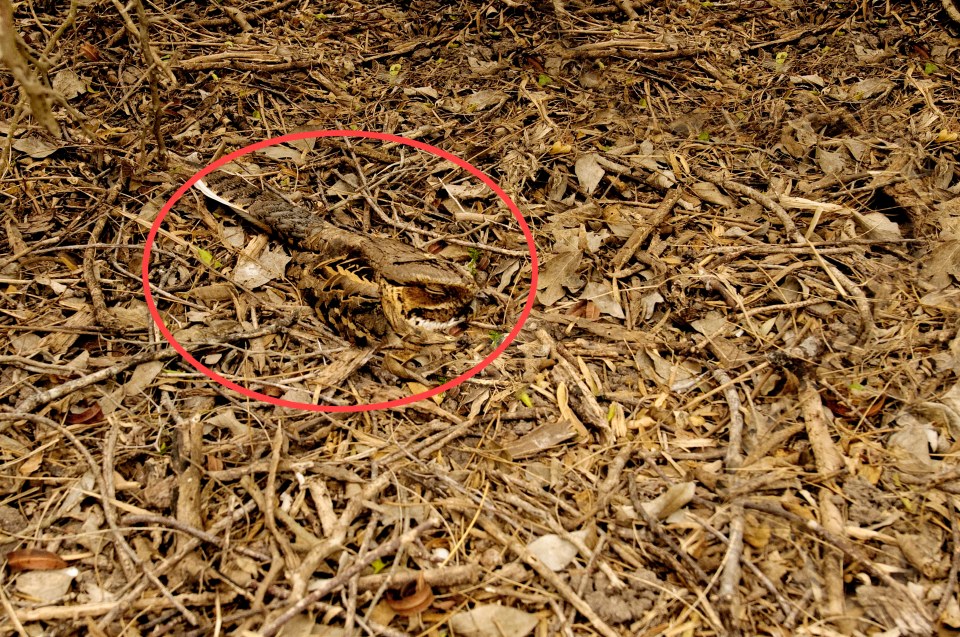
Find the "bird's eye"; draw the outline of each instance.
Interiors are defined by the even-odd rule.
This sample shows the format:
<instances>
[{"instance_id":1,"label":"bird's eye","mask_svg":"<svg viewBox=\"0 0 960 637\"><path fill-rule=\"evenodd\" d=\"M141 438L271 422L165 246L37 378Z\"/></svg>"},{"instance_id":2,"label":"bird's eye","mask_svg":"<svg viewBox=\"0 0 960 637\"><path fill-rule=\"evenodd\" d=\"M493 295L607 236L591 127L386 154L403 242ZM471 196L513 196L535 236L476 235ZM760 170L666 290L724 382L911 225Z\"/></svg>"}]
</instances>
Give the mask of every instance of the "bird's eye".
<instances>
[{"instance_id":1,"label":"bird's eye","mask_svg":"<svg viewBox=\"0 0 960 637\"><path fill-rule=\"evenodd\" d=\"M430 285L424 287L425 290L431 294L440 295L444 294L444 290L442 288L435 286L428 286Z\"/></svg>"}]
</instances>

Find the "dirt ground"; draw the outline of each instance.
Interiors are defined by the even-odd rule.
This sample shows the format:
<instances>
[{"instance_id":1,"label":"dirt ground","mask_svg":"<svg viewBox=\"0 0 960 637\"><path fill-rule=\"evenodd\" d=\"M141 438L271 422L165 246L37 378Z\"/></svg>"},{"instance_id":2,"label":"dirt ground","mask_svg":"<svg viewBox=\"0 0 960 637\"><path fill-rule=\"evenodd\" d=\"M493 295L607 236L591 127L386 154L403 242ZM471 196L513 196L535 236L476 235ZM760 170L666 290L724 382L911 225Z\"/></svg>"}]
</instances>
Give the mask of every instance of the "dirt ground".
<instances>
[{"instance_id":1,"label":"dirt ground","mask_svg":"<svg viewBox=\"0 0 960 637\"><path fill-rule=\"evenodd\" d=\"M959 631L960 516L955 498L960 488L960 218L958 38L940 2L521 0L164 3L0 1L0 123L0 550L3 635L538 635L949 635ZM292 248L188 192L161 218L164 205L197 168L256 142L292 133L335 129L396 134L455 155L489 176L517 206L532 234L536 259L508 205L466 168L407 144L352 136L310 137L273 145L240 160L275 175L273 183L355 232L398 239L467 268L481 288L471 323L433 344L354 344L311 309L284 271ZM157 234L148 258L148 297L140 269L151 225Z\"/></svg>"}]
</instances>

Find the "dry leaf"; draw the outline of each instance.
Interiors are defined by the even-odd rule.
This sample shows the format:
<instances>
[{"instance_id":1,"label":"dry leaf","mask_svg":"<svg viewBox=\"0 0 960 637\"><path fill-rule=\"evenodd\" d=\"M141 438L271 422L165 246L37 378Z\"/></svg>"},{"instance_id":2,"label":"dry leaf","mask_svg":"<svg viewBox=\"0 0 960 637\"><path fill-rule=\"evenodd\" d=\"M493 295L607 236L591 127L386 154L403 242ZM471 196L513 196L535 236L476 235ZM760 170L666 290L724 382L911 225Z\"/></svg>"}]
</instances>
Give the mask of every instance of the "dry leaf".
<instances>
[{"instance_id":1,"label":"dry leaf","mask_svg":"<svg viewBox=\"0 0 960 637\"><path fill-rule=\"evenodd\" d=\"M76 73L69 69L64 69L55 74L52 81L52 88L66 99L70 100L86 92L86 85Z\"/></svg>"},{"instance_id":2,"label":"dry leaf","mask_svg":"<svg viewBox=\"0 0 960 637\"><path fill-rule=\"evenodd\" d=\"M68 593L72 581L80 572L74 567L55 570L25 572L18 576L16 583L16 589L21 594L43 602L55 602L63 598Z\"/></svg>"},{"instance_id":3,"label":"dry leaf","mask_svg":"<svg viewBox=\"0 0 960 637\"><path fill-rule=\"evenodd\" d=\"M505 102L508 98L507 94L502 91L494 90L480 90L462 100L463 111L469 113L480 111L496 106Z\"/></svg>"},{"instance_id":4,"label":"dry leaf","mask_svg":"<svg viewBox=\"0 0 960 637\"><path fill-rule=\"evenodd\" d=\"M542 290L538 295L538 300L545 306L550 307L566 294L565 288L572 291L580 289L583 285L583 280L576 274L582 258L582 252L576 251L568 251L559 253L543 264L538 282L538 290Z\"/></svg>"},{"instance_id":5,"label":"dry leaf","mask_svg":"<svg viewBox=\"0 0 960 637\"><path fill-rule=\"evenodd\" d=\"M83 403L72 406L66 417L67 424L95 424L103 421L103 412L99 402L95 402L91 405L85 407Z\"/></svg>"},{"instance_id":6,"label":"dry leaf","mask_svg":"<svg viewBox=\"0 0 960 637\"><path fill-rule=\"evenodd\" d=\"M143 393L146 388L150 385L163 369L164 365L163 361L151 361L137 366L130 378L124 386L124 392L126 396L137 396Z\"/></svg>"},{"instance_id":7,"label":"dry leaf","mask_svg":"<svg viewBox=\"0 0 960 637\"><path fill-rule=\"evenodd\" d=\"M589 153L579 157L574 164L575 172L581 187L585 193L592 194L596 189L604 175L605 171L598 162L598 155L595 153Z\"/></svg>"},{"instance_id":8,"label":"dry leaf","mask_svg":"<svg viewBox=\"0 0 960 637\"><path fill-rule=\"evenodd\" d=\"M26 137L16 140L13 144L13 148L30 156L35 159L41 159L47 157L55 152L58 148L38 138L32 137Z\"/></svg>"},{"instance_id":9,"label":"dry leaf","mask_svg":"<svg viewBox=\"0 0 960 637\"><path fill-rule=\"evenodd\" d=\"M872 77L864 79L851 87L848 92L848 99L853 100L864 100L883 95L893 90L894 86L893 82L888 79Z\"/></svg>"},{"instance_id":10,"label":"dry leaf","mask_svg":"<svg viewBox=\"0 0 960 637\"><path fill-rule=\"evenodd\" d=\"M781 143L790 155L797 158L804 157L809 151L817 143L818 137L811 124L806 118L788 122L781 135Z\"/></svg>"},{"instance_id":11,"label":"dry leaf","mask_svg":"<svg viewBox=\"0 0 960 637\"><path fill-rule=\"evenodd\" d=\"M547 534L536 539L527 546L527 550L548 568L556 572L565 569L577 555L578 550L574 544L555 534ZM587 535L587 530L582 529L569 534L583 541Z\"/></svg>"},{"instance_id":12,"label":"dry leaf","mask_svg":"<svg viewBox=\"0 0 960 637\"><path fill-rule=\"evenodd\" d=\"M847 166L846 157L841 153L826 150L818 147L816 153L816 161L818 166L825 175L836 175L845 172Z\"/></svg>"},{"instance_id":13,"label":"dry leaf","mask_svg":"<svg viewBox=\"0 0 960 637\"><path fill-rule=\"evenodd\" d=\"M960 603L959 605L956 595L950 598L944 611L938 619L944 623L947 626L955 630L960 629Z\"/></svg>"},{"instance_id":14,"label":"dry leaf","mask_svg":"<svg viewBox=\"0 0 960 637\"><path fill-rule=\"evenodd\" d=\"M733 199L720 191L718 187L713 183L701 181L693 184L691 188L694 194L703 201L727 208L733 208L735 204Z\"/></svg>"},{"instance_id":15,"label":"dry leaf","mask_svg":"<svg viewBox=\"0 0 960 637\"><path fill-rule=\"evenodd\" d=\"M269 146L258 151L261 154L271 159L279 161L289 160L295 164L300 165L304 163L304 156L302 152L282 144L278 144Z\"/></svg>"},{"instance_id":16,"label":"dry leaf","mask_svg":"<svg viewBox=\"0 0 960 637\"><path fill-rule=\"evenodd\" d=\"M233 282L251 289L255 289L271 281L282 277L291 258L282 249L272 250L268 248L261 253L256 260L241 256L237 267L234 271L232 277Z\"/></svg>"},{"instance_id":17,"label":"dry leaf","mask_svg":"<svg viewBox=\"0 0 960 637\"><path fill-rule=\"evenodd\" d=\"M614 295L610 284L606 282L588 282L580 295L580 299L591 301L598 308L600 312L618 319L625 319L625 314L619 302Z\"/></svg>"},{"instance_id":18,"label":"dry leaf","mask_svg":"<svg viewBox=\"0 0 960 637\"><path fill-rule=\"evenodd\" d=\"M6 558L8 566L14 572L23 571L52 570L67 568L68 564L57 554L41 549L30 548L14 550L6 554Z\"/></svg>"},{"instance_id":19,"label":"dry leaf","mask_svg":"<svg viewBox=\"0 0 960 637\"><path fill-rule=\"evenodd\" d=\"M430 586L425 583L421 574L416 582L399 591L388 591L385 599L390 608L399 615L406 617L413 616L428 609L434 600L435 596Z\"/></svg>"},{"instance_id":20,"label":"dry leaf","mask_svg":"<svg viewBox=\"0 0 960 637\"><path fill-rule=\"evenodd\" d=\"M521 459L539 454L548 449L553 448L572 438L576 437L577 433L566 420L558 420L558 421L539 426L529 433L504 446L503 450L513 460Z\"/></svg>"},{"instance_id":21,"label":"dry leaf","mask_svg":"<svg viewBox=\"0 0 960 637\"><path fill-rule=\"evenodd\" d=\"M898 224L888 218L882 212L874 212L866 214L862 214L854 212L854 220L861 229L865 237L872 240L887 241L898 240L903 238Z\"/></svg>"},{"instance_id":22,"label":"dry leaf","mask_svg":"<svg viewBox=\"0 0 960 637\"><path fill-rule=\"evenodd\" d=\"M43 463L44 454L41 452L34 452L16 468L18 475L25 477L29 476L36 472L41 467Z\"/></svg>"},{"instance_id":23,"label":"dry leaf","mask_svg":"<svg viewBox=\"0 0 960 637\"><path fill-rule=\"evenodd\" d=\"M470 611L456 614L450 618L450 626L460 637L503 637L508 635L512 637L524 637L532 632L538 623L537 616L514 608L492 604L477 607Z\"/></svg>"}]
</instances>

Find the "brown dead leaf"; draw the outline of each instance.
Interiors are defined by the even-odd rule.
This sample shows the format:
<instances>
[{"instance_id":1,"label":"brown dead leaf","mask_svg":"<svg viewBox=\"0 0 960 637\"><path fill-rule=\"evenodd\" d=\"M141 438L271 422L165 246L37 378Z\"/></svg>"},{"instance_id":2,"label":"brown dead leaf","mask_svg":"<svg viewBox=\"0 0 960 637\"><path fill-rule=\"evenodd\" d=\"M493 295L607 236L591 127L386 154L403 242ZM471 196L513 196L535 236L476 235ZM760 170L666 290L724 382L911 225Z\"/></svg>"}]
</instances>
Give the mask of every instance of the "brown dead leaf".
<instances>
[{"instance_id":1,"label":"brown dead leaf","mask_svg":"<svg viewBox=\"0 0 960 637\"><path fill-rule=\"evenodd\" d=\"M596 189L605 174L605 170L598 162L598 155L595 153L588 153L581 156L576 160L574 168L581 187L588 194L592 194Z\"/></svg>"},{"instance_id":2,"label":"brown dead leaf","mask_svg":"<svg viewBox=\"0 0 960 637\"><path fill-rule=\"evenodd\" d=\"M76 72L68 68L60 71L55 74L52 81L52 88L66 99L71 100L86 92L86 85Z\"/></svg>"},{"instance_id":3,"label":"brown dead leaf","mask_svg":"<svg viewBox=\"0 0 960 637\"><path fill-rule=\"evenodd\" d=\"M389 591L386 595L386 600L391 609L399 615L406 617L413 616L428 609L434 600L435 596L430 586L425 583L421 574L416 582L398 591Z\"/></svg>"},{"instance_id":4,"label":"brown dead leaf","mask_svg":"<svg viewBox=\"0 0 960 637\"><path fill-rule=\"evenodd\" d=\"M562 252L545 262L541 270L537 288L543 291L538 293L538 300L545 306L550 307L566 294L565 288L571 291L579 290L584 284L583 279L578 276L577 271L583 256L581 251L567 251Z\"/></svg>"},{"instance_id":5,"label":"brown dead leaf","mask_svg":"<svg viewBox=\"0 0 960 637\"><path fill-rule=\"evenodd\" d=\"M507 635L514 637L524 637L530 634L538 624L538 620L535 615L513 608L496 604L490 604L476 607L470 611L458 613L451 617L450 624L457 634L466 637L500 637Z\"/></svg>"},{"instance_id":6,"label":"brown dead leaf","mask_svg":"<svg viewBox=\"0 0 960 637\"><path fill-rule=\"evenodd\" d=\"M30 476L38 470L42 466L44 455L42 451L37 451L33 453L17 467L17 474L24 477Z\"/></svg>"},{"instance_id":7,"label":"brown dead leaf","mask_svg":"<svg viewBox=\"0 0 960 637\"><path fill-rule=\"evenodd\" d=\"M79 403L72 406L66 417L67 423L72 424L95 424L101 422L104 415L101 407L98 402L93 402L90 406L85 403Z\"/></svg>"},{"instance_id":8,"label":"brown dead leaf","mask_svg":"<svg viewBox=\"0 0 960 637\"><path fill-rule=\"evenodd\" d=\"M57 554L41 549L31 548L14 550L6 554L6 558L8 566L14 572L33 570L50 570L66 568L69 564Z\"/></svg>"},{"instance_id":9,"label":"brown dead leaf","mask_svg":"<svg viewBox=\"0 0 960 637\"><path fill-rule=\"evenodd\" d=\"M608 282L588 282L581 293L580 299L587 300L595 305L601 314L605 314L617 319L625 319L625 314L621 305L611 286Z\"/></svg>"},{"instance_id":10,"label":"brown dead leaf","mask_svg":"<svg viewBox=\"0 0 960 637\"><path fill-rule=\"evenodd\" d=\"M49 156L58 150L57 146L50 144L43 140L35 137L26 137L16 140L13 144L14 149L26 154L35 159L41 159Z\"/></svg>"},{"instance_id":11,"label":"brown dead leaf","mask_svg":"<svg viewBox=\"0 0 960 637\"><path fill-rule=\"evenodd\" d=\"M536 455L555 447L577 436L576 430L570 425L569 421L560 420L542 425L504 447L503 451L512 459L516 460Z\"/></svg>"}]
</instances>

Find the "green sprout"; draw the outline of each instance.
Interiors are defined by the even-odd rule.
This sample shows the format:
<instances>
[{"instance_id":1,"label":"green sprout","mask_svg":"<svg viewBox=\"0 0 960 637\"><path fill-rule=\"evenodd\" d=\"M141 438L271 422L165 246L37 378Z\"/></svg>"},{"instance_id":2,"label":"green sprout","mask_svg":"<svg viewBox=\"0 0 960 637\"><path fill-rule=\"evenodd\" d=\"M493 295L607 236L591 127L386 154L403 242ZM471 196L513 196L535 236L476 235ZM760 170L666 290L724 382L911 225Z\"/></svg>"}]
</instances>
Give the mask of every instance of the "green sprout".
<instances>
[{"instance_id":1,"label":"green sprout","mask_svg":"<svg viewBox=\"0 0 960 637\"><path fill-rule=\"evenodd\" d=\"M481 254L480 250L476 248L469 248L468 253L470 257L470 261L466 265L467 270L473 275L477 275L477 267Z\"/></svg>"},{"instance_id":2,"label":"green sprout","mask_svg":"<svg viewBox=\"0 0 960 637\"><path fill-rule=\"evenodd\" d=\"M223 264L218 260L214 256L211 252L197 247L197 254L200 261L209 267L216 269L221 268Z\"/></svg>"},{"instance_id":3,"label":"green sprout","mask_svg":"<svg viewBox=\"0 0 960 637\"><path fill-rule=\"evenodd\" d=\"M532 399L529 394L525 391L520 391L517 396L518 400L525 406L529 408L533 408L533 403Z\"/></svg>"}]
</instances>

